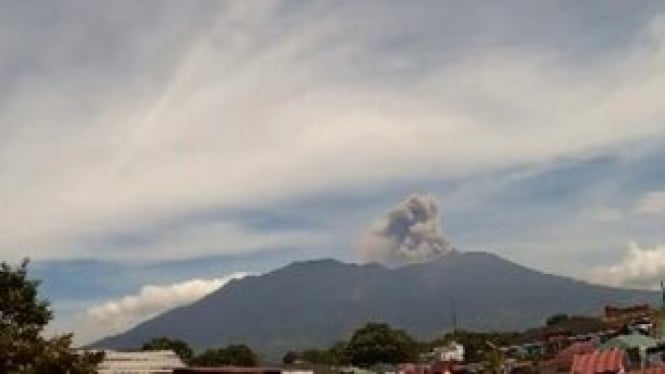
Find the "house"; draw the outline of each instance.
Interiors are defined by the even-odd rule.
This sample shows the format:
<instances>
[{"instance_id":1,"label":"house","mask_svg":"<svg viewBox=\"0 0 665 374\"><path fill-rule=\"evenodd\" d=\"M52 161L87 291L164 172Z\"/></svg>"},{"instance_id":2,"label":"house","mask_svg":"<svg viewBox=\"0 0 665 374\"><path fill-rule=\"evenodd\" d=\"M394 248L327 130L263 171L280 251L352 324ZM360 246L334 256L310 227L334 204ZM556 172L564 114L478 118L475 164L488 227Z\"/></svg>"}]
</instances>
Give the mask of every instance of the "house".
<instances>
[{"instance_id":1,"label":"house","mask_svg":"<svg viewBox=\"0 0 665 374\"><path fill-rule=\"evenodd\" d=\"M175 353L170 350L150 351L128 352L105 350L105 355L103 361L98 365L97 374L171 374L176 369L185 367L185 365Z\"/></svg>"},{"instance_id":2,"label":"house","mask_svg":"<svg viewBox=\"0 0 665 374\"><path fill-rule=\"evenodd\" d=\"M435 361L446 362L463 362L465 353L463 345L459 344L454 341L452 341L444 346L438 347L433 350L433 354Z\"/></svg>"},{"instance_id":3,"label":"house","mask_svg":"<svg viewBox=\"0 0 665 374\"><path fill-rule=\"evenodd\" d=\"M586 341L584 342L575 342L561 351L554 357L548 360L541 362L539 366L539 371L542 373L553 373L570 372L575 355L580 355L589 354L595 351L595 346L592 341Z\"/></svg>"},{"instance_id":4,"label":"house","mask_svg":"<svg viewBox=\"0 0 665 374\"><path fill-rule=\"evenodd\" d=\"M635 325L635 327L650 330L646 333L653 333L655 325L660 322L660 318L659 311L650 307L648 304L640 304L626 307L605 306L604 313L602 320L610 325L614 328L621 328L627 325Z\"/></svg>"},{"instance_id":5,"label":"house","mask_svg":"<svg viewBox=\"0 0 665 374\"><path fill-rule=\"evenodd\" d=\"M173 371L174 374L281 374L283 370L279 368L263 367L249 367L227 366L220 367L200 367L178 368Z\"/></svg>"}]
</instances>

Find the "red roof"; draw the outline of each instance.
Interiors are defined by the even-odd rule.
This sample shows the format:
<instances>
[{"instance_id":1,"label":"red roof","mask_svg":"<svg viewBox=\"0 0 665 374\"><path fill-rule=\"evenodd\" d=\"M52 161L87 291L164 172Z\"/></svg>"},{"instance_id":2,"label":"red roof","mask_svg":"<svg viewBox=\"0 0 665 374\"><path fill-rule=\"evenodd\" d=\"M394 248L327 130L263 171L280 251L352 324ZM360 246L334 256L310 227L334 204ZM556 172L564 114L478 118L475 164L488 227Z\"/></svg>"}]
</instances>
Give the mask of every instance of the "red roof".
<instances>
[{"instance_id":1,"label":"red roof","mask_svg":"<svg viewBox=\"0 0 665 374\"><path fill-rule=\"evenodd\" d=\"M594 343L590 341L583 342L576 342L559 352L556 356L557 359L564 360L571 362L575 355L581 355L586 354L593 353L595 349Z\"/></svg>"},{"instance_id":2,"label":"red roof","mask_svg":"<svg viewBox=\"0 0 665 374\"><path fill-rule=\"evenodd\" d=\"M590 341L583 342L576 342L572 344L558 353L555 357L542 363L542 366L547 367L552 367L559 368L563 370L569 370L572 365L574 356L577 355L586 354L594 352L595 348L594 344Z\"/></svg>"},{"instance_id":3,"label":"red roof","mask_svg":"<svg viewBox=\"0 0 665 374\"><path fill-rule=\"evenodd\" d=\"M618 372L624 369L625 354L623 350L615 348L603 351L596 351L586 354L579 354L574 356L571 373L575 374L590 374L610 372Z\"/></svg>"}]
</instances>

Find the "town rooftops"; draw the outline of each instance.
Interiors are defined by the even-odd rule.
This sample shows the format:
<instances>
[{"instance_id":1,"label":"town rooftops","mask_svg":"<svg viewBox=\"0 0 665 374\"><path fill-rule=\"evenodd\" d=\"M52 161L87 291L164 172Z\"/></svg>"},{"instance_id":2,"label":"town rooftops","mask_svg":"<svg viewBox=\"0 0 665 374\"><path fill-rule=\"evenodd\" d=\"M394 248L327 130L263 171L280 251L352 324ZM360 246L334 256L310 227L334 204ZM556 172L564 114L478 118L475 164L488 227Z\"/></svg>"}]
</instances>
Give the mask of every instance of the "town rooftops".
<instances>
[{"instance_id":1,"label":"town rooftops","mask_svg":"<svg viewBox=\"0 0 665 374\"><path fill-rule=\"evenodd\" d=\"M282 373L282 369L270 367L250 367L228 366L221 367L200 367L178 368L172 371L175 374L194 374L198 373L231 374L278 374Z\"/></svg>"},{"instance_id":2,"label":"town rooftops","mask_svg":"<svg viewBox=\"0 0 665 374\"><path fill-rule=\"evenodd\" d=\"M632 348L644 348L642 349L652 348L658 346L658 341L650 337L643 335L639 333L631 333L633 334L621 335L613 338L602 344L599 348L602 350L613 348L631 349Z\"/></svg>"},{"instance_id":3,"label":"town rooftops","mask_svg":"<svg viewBox=\"0 0 665 374\"><path fill-rule=\"evenodd\" d=\"M104 350L105 355L103 360L98 366L97 373L101 374L152 373L158 374L163 373L172 373L173 369L185 367L185 365L175 353L169 350L151 351L127 352Z\"/></svg>"}]
</instances>

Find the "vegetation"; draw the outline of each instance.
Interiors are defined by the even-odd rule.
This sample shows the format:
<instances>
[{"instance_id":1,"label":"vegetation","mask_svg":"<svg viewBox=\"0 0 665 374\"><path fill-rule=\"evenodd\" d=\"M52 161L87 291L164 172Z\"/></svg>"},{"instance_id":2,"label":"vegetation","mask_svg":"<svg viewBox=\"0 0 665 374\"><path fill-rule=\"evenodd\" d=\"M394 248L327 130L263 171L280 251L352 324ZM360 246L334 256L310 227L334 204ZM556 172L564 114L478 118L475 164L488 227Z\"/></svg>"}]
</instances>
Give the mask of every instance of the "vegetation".
<instances>
[{"instance_id":1,"label":"vegetation","mask_svg":"<svg viewBox=\"0 0 665 374\"><path fill-rule=\"evenodd\" d=\"M71 349L72 335L68 334L47 339L42 335L45 327L54 317L47 301L38 297L38 287L40 282L28 277L28 260L24 260L20 266L13 267L3 261L0 266L0 373L43 373L64 374L95 373L96 365L104 358L102 353L77 353Z\"/></svg>"},{"instance_id":2,"label":"vegetation","mask_svg":"<svg viewBox=\"0 0 665 374\"><path fill-rule=\"evenodd\" d=\"M396 364L404 362L414 362L417 358L418 348L417 344L405 331L393 329L388 325L384 323L368 323L367 325L355 331L345 349L345 353L351 364L362 367L368 367L378 363Z\"/></svg>"},{"instance_id":3,"label":"vegetation","mask_svg":"<svg viewBox=\"0 0 665 374\"><path fill-rule=\"evenodd\" d=\"M511 345L517 342L522 334L511 332L477 332L465 330L456 330L455 332L447 333L442 337L426 343L421 343L419 348L420 352L428 352L437 347L442 346L454 341L464 346L465 350L465 357L467 361L474 362L479 362L485 360L488 347L488 343L498 346L504 346Z\"/></svg>"},{"instance_id":4,"label":"vegetation","mask_svg":"<svg viewBox=\"0 0 665 374\"><path fill-rule=\"evenodd\" d=\"M190 347L187 342L179 339L173 339L166 337L157 337L143 344L142 350L146 351L159 350L171 350L177 354L183 362L188 363L192 360L193 356L194 356L193 351Z\"/></svg>"},{"instance_id":5,"label":"vegetation","mask_svg":"<svg viewBox=\"0 0 665 374\"><path fill-rule=\"evenodd\" d=\"M546 326L554 326L567 321L571 318L568 314L561 313L550 316L546 321Z\"/></svg>"},{"instance_id":6,"label":"vegetation","mask_svg":"<svg viewBox=\"0 0 665 374\"><path fill-rule=\"evenodd\" d=\"M487 347L488 349L484 351L483 355L483 359L482 363L486 371L490 373L497 374L502 373L505 362L505 357L504 353L499 350L497 346L493 344L488 342Z\"/></svg>"},{"instance_id":7,"label":"vegetation","mask_svg":"<svg viewBox=\"0 0 665 374\"><path fill-rule=\"evenodd\" d=\"M292 351L286 353L282 360L286 365L299 361L315 364L334 365L346 365L350 364L365 367L370 367L379 363L394 364L418 361L419 354L431 352L434 348L449 344L453 340L465 347L465 354L468 362L484 362L488 365L494 365L503 358L502 354L492 351L489 347L512 345L519 341L521 334L508 332L477 332L461 330L446 334L440 338L426 342L417 342L402 330L397 330L384 323L368 323L367 325L355 331L348 343L340 342L327 349L308 349L300 352Z\"/></svg>"},{"instance_id":8,"label":"vegetation","mask_svg":"<svg viewBox=\"0 0 665 374\"><path fill-rule=\"evenodd\" d=\"M222 348L207 350L200 355L195 357L192 361L192 365L203 366L223 366L227 365L242 366L256 366L258 362L258 357L248 346L241 344L233 344Z\"/></svg>"},{"instance_id":9,"label":"vegetation","mask_svg":"<svg viewBox=\"0 0 665 374\"><path fill-rule=\"evenodd\" d=\"M294 351L289 351L283 356L282 361L282 363L286 365L290 365L300 361L300 356L298 352Z\"/></svg>"}]
</instances>

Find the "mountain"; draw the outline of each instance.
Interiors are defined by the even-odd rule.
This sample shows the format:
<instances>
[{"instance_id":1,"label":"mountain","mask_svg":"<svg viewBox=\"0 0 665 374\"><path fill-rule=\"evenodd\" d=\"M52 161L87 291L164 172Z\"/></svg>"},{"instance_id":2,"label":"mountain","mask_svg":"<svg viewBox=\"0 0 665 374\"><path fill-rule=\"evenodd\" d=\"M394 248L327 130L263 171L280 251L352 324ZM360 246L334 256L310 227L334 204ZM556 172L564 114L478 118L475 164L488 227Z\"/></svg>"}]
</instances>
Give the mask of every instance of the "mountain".
<instances>
[{"instance_id":1,"label":"mountain","mask_svg":"<svg viewBox=\"0 0 665 374\"><path fill-rule=\"evenodd\" d=\"M519 330L541 325L547 317L560 312L575 314L599 314L606 304L656 303L658 295L652 292L620 289L594 285L564 277L546 274L529 269L491 254L478 253L453 253L433 261L391 269L375 264L362 265L342 263L334 260L322 260L294 263L261 276L253 276L234 281L193 304L174 309L145 322L124 333L101 340L92 346L110 348L136 348L154 336L166 336L184 339L198 349L236 342L246 343L272 358L290 349L327 346L339 340L347 339L352 331L368 321L384 321L401 328L420 338L430 338L451 327L454 308L459 328L482 330Z\"/></svg>"}]
</instances>

